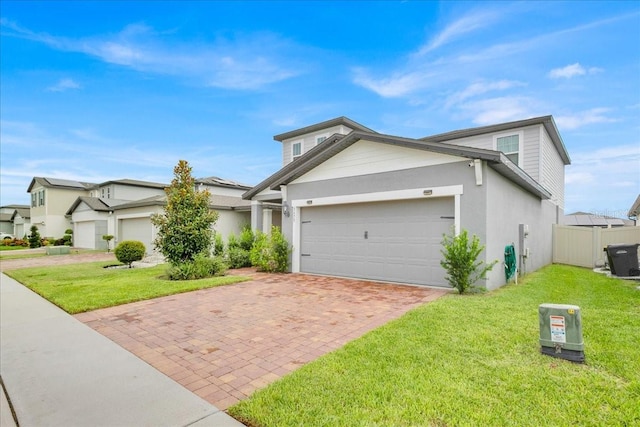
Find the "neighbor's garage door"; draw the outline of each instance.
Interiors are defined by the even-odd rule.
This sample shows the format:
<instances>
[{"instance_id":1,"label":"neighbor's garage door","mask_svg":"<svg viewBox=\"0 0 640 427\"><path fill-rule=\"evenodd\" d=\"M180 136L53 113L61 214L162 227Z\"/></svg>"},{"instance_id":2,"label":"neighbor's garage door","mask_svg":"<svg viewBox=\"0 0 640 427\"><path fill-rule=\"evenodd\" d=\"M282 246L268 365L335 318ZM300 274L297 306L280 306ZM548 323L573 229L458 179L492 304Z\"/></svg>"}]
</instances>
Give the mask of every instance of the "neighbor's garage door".
<instances>
[{"instance_id":1,"label":"neighbor's garage door","mask_svg":"<svg viewBox=\"0 0 640 427\"><path fill-rule=\"evenodd\" d=\"M366 203L301 208L301 248L300 268L302 272L425 285L446 286L445 274L440 264L442 235L449 232L454 222L454 198L441 198L386 202Z\"/></svg>"},{"instance_id":2,"label":"neighbor's garage door","mask_svg":"<svg viewBox=\"0 0 640 427\"><path fill-rule=\"evenodd\" d=\"M94 221L85 221L81 222L76 222L73 237L73 243L74 247L90 249L96 249L95 242L95 225Z\"/></svg>"},{"instance_id":3,"label":"neighbor's garage door","mask_svg":"<svg viewBox=\"0 0 640 427\"><path fill-rule=\"evenodd\" d=\"M145 245L146 253L152 253L154 248L152 241L152 225L149 217L145 218L136 218L122 219L120 220L119 235L119 242L125 240L136 240L141 242Z\"/></svg>"}]
</instances>

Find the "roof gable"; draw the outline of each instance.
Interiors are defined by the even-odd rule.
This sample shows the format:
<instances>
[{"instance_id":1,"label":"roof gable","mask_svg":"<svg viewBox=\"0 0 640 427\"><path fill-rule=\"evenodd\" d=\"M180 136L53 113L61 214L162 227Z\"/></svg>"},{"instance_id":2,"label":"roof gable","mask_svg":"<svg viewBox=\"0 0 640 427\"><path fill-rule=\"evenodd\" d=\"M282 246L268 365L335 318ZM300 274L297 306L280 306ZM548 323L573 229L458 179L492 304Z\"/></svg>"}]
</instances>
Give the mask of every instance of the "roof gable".
<instances>
[{"instance_id":1,"label":"roof gable","mask_svg":"<svg viewBox=\"0 0 640 427\"><path fill-rule=\"evenodd\" d=\"M484 160L496 171L540 198L548 199L552 196L548 191L507 158L504 154L498 151L461 146L433 141L418 140L387 135L357 131L353 131L348 135L341 137L335 136L309 151L296 160L290 163L242 196L246 199L249 199L267 188L279 190L281 185L285 185L299 178L357 142L361 140L424 151L450 156Z\"/></svg>"},{"instance_id":2,"label":"roof gable","mask_svg":"<svg viewBox=\"0 0 640 427\"><path fill-rule=\"evenodd\" d=\"M493 133L535 125L543 125L550 137L555 147L566 166L571 163L568 153L556 126L552 115L544 116L498 124L459 130L449 132L420 138L423 141L429 141L444 142L457 139L479 135Z\"/></svg>"},{"instance_id":3,"label":"roof gable","mask_svg":"<svg viewBox=\"0 0 640 427\"><path fill-rule=\"evenodd\" d=\"M31 182L27 190L30 193L37 183L38 184L46 188L54 188L71 190L82 191L86 191L92 188L98 184L93 183L83 182L72 180L54 178L38 177L34 177Z\"/></svg>"},{"instance_id":4,"label":"roof gable","mask_svg":"<svg viewBox=\"0 0 640 427\"><path fill-rule=\"evenodd\" d=\"M281 142L285 140L306 134L319 131L333 127L343 125L356 131L361 131L375 133L376 132L346 117L342 116L337 118L332 119L298 129L290 131L274 136L274 140Z\"/></svg>"}]
</instances>

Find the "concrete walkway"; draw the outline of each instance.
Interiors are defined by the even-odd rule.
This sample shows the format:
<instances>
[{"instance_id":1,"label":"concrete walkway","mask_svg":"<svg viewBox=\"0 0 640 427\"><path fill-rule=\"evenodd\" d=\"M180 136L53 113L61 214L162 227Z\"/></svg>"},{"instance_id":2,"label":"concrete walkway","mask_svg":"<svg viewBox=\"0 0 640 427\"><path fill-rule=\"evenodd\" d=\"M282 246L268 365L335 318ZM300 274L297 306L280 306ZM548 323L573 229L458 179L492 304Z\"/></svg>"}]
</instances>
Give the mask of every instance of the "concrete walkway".
<instances>
[{"instance_id":1,"label":"concrete walkway","mask_svg":"<svg viewBox=\"0 0 640 427\"><path fill-rule=\"evenodd\" d=\"M0 274L0 375L21 427L38 426L215 426L220 427L243 426L240 423L100 334L91 329L7 276ZM0 406L2 427L15 425L4 393L0 393Z\"/></svg>"}]
</instances>

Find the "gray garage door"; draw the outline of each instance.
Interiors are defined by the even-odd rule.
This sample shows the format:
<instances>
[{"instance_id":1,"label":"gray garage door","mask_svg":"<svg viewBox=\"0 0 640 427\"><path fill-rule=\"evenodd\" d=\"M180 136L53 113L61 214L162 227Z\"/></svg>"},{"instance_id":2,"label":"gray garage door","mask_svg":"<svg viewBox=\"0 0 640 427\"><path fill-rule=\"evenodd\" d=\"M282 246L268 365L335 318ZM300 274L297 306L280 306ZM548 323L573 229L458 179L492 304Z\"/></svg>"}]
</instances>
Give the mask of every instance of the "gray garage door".
<instances>
[{"instance_id":1,"label":"gray garage door","mask_svg":"<svg viewBox=\"0 0 640 427\"><path fill-rule=\"evenodd\" d=\"M444 278L445 273L440 264L442 235L449 232L454 222L454 201L452 197L434 199L368 203L313 207L304 207L301 211L301 249L300 268L302 272L424 285L448 286Z\"/></svg>"},{"instance_id":2,"label":"gray garage door","mask_svg":"<svg viewBox=\"0 0 640 427\"><path fill-rule=\"evenodd\" d=\"M152 225L149 218L132 218L130 219L124 219L120 220L119 235L119 241L128 240L134 240L141 241L145 246L147 255L153 251L154 247L152 241Z\"/></svg>"}]
</instances>

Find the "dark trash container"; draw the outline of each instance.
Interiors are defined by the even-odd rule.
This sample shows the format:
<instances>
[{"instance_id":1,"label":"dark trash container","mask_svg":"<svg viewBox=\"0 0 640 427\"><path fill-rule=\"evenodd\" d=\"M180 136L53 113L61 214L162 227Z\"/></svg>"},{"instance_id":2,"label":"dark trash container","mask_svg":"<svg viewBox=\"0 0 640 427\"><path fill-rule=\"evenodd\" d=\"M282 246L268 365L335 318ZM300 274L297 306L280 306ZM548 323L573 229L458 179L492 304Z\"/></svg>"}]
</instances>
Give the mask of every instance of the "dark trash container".
<instances>
[{"instance_id":1,"label":"dark trash container","mask_svg":"<svg viewBox=\"0 0 640 427\"><path fill-rule=\"evenodd\" d=\"M621 277L625 277L640 276L640 272L638 260L638 247L640 244L614 244L607 246L607 255L609 264L612 274Z\"/></svg>"}]
</instances>

